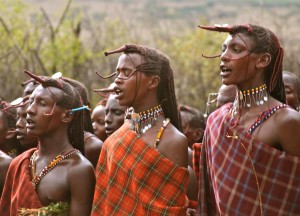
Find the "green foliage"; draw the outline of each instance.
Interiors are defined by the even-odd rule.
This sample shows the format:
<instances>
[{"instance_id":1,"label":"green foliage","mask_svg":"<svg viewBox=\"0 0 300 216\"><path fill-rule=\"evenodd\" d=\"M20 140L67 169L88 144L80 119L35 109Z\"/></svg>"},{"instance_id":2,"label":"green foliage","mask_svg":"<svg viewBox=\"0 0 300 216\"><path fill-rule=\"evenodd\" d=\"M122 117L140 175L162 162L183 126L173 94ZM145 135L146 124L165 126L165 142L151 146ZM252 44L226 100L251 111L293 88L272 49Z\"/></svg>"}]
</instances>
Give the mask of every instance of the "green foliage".
<instances>
[{"instance_id":1,"label":"green foliage","mask_svg":"<svg viewBox=\"0 0 300 216\"><path fill-rule=\"evenodd\" d=\"M95 74L96 70L105 76L115 71L118 55L105 57L103 53L129 43L136 43L157 47L169 56L174 70L176 90L179 103L190 105L198 108L204 112L208 93L217 91L221 83L219 76L219 59L203 59L202 54L209 56L219 54L221 50L221 45L227 34L219 34L198 29L194 21L205 17L205 21L198 22L213 24L216 19L220 22L229 20L238 21L236 17L242 12L233 8L247 5L247 9L251 12L256 11L258 7L265 12L272 13L271 9L281 4L277 9L282 9L285 1L286 10L282 12L282 19L277 15L274 24L279 30L275 32L284 39L285 51L285 70L292 71L299 75L300 62L298 57L299 47L293 44L297 44L298 36L295 26L289 21L299 22L297 15L298 0L271 0L247 0L238 2L229 0L194 1L190 0L185 1L181 0L152 1L114 0L109 3L105 0L88 1L92 4L113 5L109 10L100 7L95 10L86 10L82 7L71 4L67 7L71 0L62 1L62 7L55 11L56 17L40 8L27 5L21 0L14 1L0 1L0 81L1 91L0 96L9 101L21 96L23 90L20 84L29 78L23 74L23 70L27 69L41 75L51 75L60 70L64 76L76 79L84 83L90 93L92 105L97 103L102 97L92 92L93 89L107 87L114 79L103 81ZM285 30L292 30L291 35ZM251 14L244 14L250 18ZM265 5L269 5L266 9Z\"/></svg>"},{"instance_id":2,"label":"green foliage","mask_svg":"<svg viewBox=\"0 0 300 216\"><path fill-rule=\"evenodd\" d=\"M177 92L177 96L179 103L193 106L203 111L205 110L206 103L205 99L209 92L216 92L221 84L219 76L219 58L213 59L207 59L201 56L202 54L210 56L221 53L221 45L226 35L213 33L198 29L194 31L191 31L185 34L175 36L174 35L170 42L162 41L160 46L169 56L171 60L175 76L175 83Z\"/></svg>"},{"instance_id":3,"label":"green foliage","mask_svg":"<svg viewBox=\"0 0 300 216\"><path fill-rule=\"evenodd\" d=\"M48 206L37 209L25 209L23 208L19 210L18 215L21 216L68 216L70 207L69 203L57 202L59 203L52 203Z\"/></svg>"}]
</instances>

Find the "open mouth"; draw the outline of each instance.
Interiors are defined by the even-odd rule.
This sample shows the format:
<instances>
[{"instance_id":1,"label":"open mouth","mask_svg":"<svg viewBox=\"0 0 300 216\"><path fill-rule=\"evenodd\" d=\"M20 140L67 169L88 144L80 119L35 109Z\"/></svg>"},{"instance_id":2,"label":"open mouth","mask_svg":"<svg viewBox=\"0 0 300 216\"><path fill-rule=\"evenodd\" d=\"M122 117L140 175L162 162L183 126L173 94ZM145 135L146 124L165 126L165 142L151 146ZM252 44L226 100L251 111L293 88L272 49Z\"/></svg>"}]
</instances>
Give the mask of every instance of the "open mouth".
<instances>
[{"instance_id":1,"label":"open mouth","mask_svg":"<svg viewBox=\"0 0 300 216\"><path fill-rule=\"evenodd\" d=\"M35 125L34 121L29 118L26 118L27 123L26 124L26 128L31 129L35 126Z\"/></svg>"},{"instance_id":2,"label":"open mouth","mask_svg":"<svg viewBox=\"0 0 300 216\"><path fill-rule=\"evenodd\" d=\"M20 140L24 139L25 136L26 135L18 130L16 130L16 137L19 141Z\"/></svg>"},{"instance_id":3,"label":"open mouth","mask_svg":"<svg viewBox=\"0 0 300 216\"><path fill-rule=\"evenodd\" d=\"M222 77L223 75L227 75L232 71L230 69L225 66L220 66L221 73Z\"/></svg>"},{"instance_id":4,"label":"open mouth","mask_svg":"<svg viewBox=\"0 0 300 216\"><path fill-rule=\"evenodd\" d=\"M120 95L122 92L119 88L115 88L114 91L116 95Z\"/></svg>"}]
</instances>

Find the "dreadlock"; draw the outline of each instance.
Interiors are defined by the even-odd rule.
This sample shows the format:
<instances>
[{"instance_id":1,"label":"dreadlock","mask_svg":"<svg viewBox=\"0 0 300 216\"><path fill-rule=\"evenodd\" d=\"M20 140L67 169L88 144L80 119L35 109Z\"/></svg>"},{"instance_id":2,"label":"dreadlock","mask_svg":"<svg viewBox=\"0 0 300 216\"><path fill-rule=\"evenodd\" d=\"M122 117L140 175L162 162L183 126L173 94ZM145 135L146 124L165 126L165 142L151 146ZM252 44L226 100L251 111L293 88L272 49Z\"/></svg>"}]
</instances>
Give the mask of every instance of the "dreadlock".
<instances>
[{"instance_id":1,"label":"dreadlock","mask_svg":"<svg viewBox=\"0 0 300 216\"><path fill-rule=\"evenodd\" d=\"M233 35L240 33L242 33L252 38L255 44L253 48L250 51L250 53L269 53L271 56L271 60L270 64L266 68L265 80L266 84L271 96L285 104L285 95L284 86L282 78L282 64L284 51L280 44L278 39L274 33L268 29L260 26L249 24L244 25L228 26L218 26L212 27L198 26L201 28L213 31L223 32L227 32Z\"/></svg>"},{"instance_id":2,"label":"dreadlock","mask_svg":"<svg viewBox=\"0 0 300 216\"><path fill-rule=\"evenodd\" d=\"M85 105L90 107L90 103L87 90L83 83L73 79L65 77L61 77L61 79L65 81L71 85L79 92L81 100L82 105ZM91 114L90 110L86 109L82 111L84 115L84 131L90 132L90 133L94 134L94 132L92 124Z\"/></svg>"},{"instance_id":3,"label":"dreadlock","mask_svg":"<svg viewBox=\"0 0 300 216\"><path fill-rule=\"evenodd\" d=\"M182 131L181 123L179 113L177 107L176 97L175 93L173 71L171 67L169 60L167 56L158 50L146 46L138 45L132 44L134 45L126 45L114 51L110 52L106 52L105 55L116 53L124 52L124 54L133 54L135 53L141 55L143 59L143 64L136 66L137 70L146 74L147 75L157 75L160 77L160 81L157 94L160 104L161 103L163 111L166 117L170 119L172 123L178 130Z\"/></svg>"},{"instance_id":4,"label":"dreadlock","mask_svg":"<svg viewBox=\"0 0 300 216\"><path fill-rule=\"evenodd\" d=\"M40 83L44 88L51 87L61 89L63 93L63 97L56 101L56 105L57 105L70 110L82 106L79 93L75 88L65 81L61 79L56 79L49 77L44 77L42 78L31 73L27 71L24 72ZM69 125L68 131L68 135L69 141L73 147L79 150L84 156L84 134L83 115L83 111L73 112L73 118Z\"/></svg>"}]
</instances>

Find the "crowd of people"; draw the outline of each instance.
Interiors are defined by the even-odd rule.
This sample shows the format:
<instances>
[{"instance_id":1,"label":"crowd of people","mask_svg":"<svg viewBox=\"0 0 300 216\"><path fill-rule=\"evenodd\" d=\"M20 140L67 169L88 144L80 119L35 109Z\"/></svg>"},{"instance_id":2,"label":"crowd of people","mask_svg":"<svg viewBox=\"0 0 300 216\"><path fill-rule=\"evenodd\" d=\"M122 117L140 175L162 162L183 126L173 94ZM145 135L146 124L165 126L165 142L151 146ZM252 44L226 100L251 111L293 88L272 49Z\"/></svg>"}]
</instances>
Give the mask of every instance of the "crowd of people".
<instances>
[{"instance_id":1,"label":"crowd of people","mask_svg":"<svg viewBox=\"0 0 300 216\"><path fill-rule=\"evenodd\" d=\"M95 89L102 97L92 109L86 88L80 81L65 77L60 72L48 77L24 70L29 79L23 83L24 91L21 97L11 102L0 100L0 215L73 215L191 215L300 215L300 150L298 146L300 131L300 80L293 72L283 71L283 50L276 35L268 29L257 25L246 24L231 26L220 25L212 26L198 26L203 30L228 33L227 39L222 43L222 54L208 58L220 58L220 74L222 83L214 100L208 100L207 107L216 102L216 109L203 113L195 107L178 103L175 92L173 71L168 56L155 48L129 43L104 55L120 54L115 72L106 77L98 73L101 79L113 78L114 82L105 89Z\"/></svg>"}]
</instances>

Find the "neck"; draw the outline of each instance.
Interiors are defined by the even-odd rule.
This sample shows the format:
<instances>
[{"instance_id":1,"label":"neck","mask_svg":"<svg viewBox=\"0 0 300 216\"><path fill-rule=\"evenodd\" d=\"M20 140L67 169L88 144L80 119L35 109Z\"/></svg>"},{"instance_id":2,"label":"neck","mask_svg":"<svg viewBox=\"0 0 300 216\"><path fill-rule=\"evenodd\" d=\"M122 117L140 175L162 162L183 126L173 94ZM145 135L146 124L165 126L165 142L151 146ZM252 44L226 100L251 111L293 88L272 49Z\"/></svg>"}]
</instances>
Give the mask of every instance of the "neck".
<instances>
[{"instance_id":1,"label":"neck","mask_svg":"<svg viewBox=\"0 0 300 216\"><path fill-rule=\"evenodd\" d=\"M68 137L66 132L64 133L58 133L45 136L39 137L39 155L55 155L59 154L63 152L67 149L69 149L73 148L69 141Z\"/></svg>"}]
</instances>

